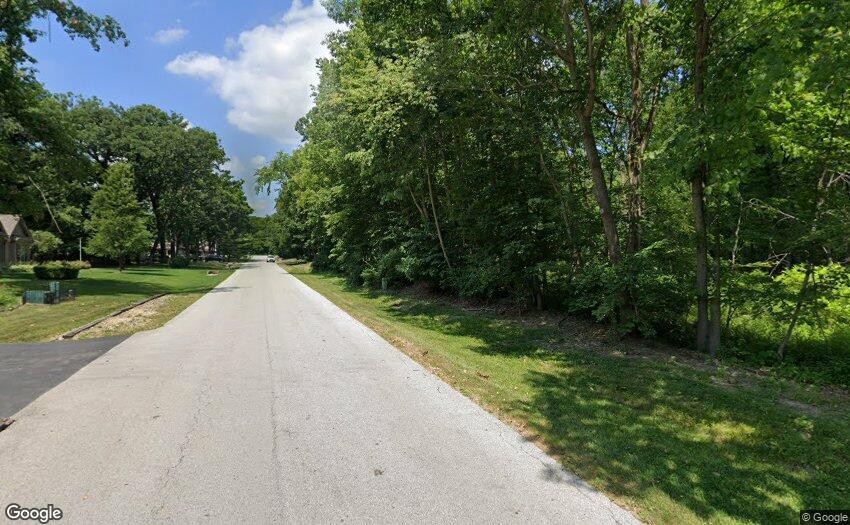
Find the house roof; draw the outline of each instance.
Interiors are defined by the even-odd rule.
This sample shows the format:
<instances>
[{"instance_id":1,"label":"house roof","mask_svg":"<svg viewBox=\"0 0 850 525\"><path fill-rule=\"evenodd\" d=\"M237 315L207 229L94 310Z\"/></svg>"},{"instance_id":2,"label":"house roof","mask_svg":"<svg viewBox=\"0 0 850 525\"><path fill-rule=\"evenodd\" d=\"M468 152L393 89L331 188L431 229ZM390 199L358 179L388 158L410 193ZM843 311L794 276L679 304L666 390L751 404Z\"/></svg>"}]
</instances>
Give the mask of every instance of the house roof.
<instances>
[{"instance_id":1,"label":"house roof","mask_svg":"<svg viewBox=\"0 0 850 525\"><path fill-rule=\"evenodd\" d=\"M29 231L24 221L18 215L4 214L0 214L0 235L7 238L16 235L23 238L30 238L31 236Z\"/></svg>"}]
</instances>

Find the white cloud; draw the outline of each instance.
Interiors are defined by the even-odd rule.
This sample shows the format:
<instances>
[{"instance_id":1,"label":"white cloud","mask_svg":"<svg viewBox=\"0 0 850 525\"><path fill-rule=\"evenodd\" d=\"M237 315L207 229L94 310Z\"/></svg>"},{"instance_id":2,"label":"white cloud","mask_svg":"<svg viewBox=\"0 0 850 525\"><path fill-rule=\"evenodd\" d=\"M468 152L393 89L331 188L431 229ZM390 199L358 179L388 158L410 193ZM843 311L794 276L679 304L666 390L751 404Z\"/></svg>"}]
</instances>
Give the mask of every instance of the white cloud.
<instances>
[{"instance_id":1,"label":"white cloud","mask_svg":"<svg viewBox=\"0 0 850 525\"><path fill-rule=\"evenodd\" d=\"M261 25L241 33L235 45L231 45L235 58L195 52L179 55L165 66L171 73L199 78L208 82L219 97L229 104L228 121L244 131L273 138L284 144L293 145L298 143L299 137L294 128L296 121L312 107L311 86L318 83L318 72L315 65L316 59L327 56L329 51L322 43L326 34L341 27L330 19L318 0L306 5L300 0L294 0L288 12L274 25Z\"/></svg>"},{"instance_id":2,"label":"white cloud","mask_svg":"<svg viewBox=\"0 0 850 525\"><path fill-rule=\"evenodd\" d=\"M256 193L256 184L255 169L265 163L266 157L259 155L253 157L247 164L235 155L231 155L228 161L222 165L222 169L229 171L234 178L242 181L242 186L247 198L249 204L257 215L264 216L275 212L275 194L268 195L264 192Z\"/></svg>"},{"instance_id":3,"label":"white cloud","mask_svg":"<svg viewBox=\"0 0 850 525\"><path fill-rule=\"evenodd\" d=\"M222 169L228 171L236 178L242 179L244 180L249 173L248 173L244 164L239 157L233 155L222 165Z\"/></svg>"},{"instance_id":4,"label":"white cloud","mask_svg":"<svg viewBox=\"0 0 850 525\"><path fill-rule=\"evenodd\" d=\"M161 45L167 45L178 42L187 36L189 32L188 30L181 28L170 28L157 31L152 38L153 41Z\"/></svg>"}]
</instances>

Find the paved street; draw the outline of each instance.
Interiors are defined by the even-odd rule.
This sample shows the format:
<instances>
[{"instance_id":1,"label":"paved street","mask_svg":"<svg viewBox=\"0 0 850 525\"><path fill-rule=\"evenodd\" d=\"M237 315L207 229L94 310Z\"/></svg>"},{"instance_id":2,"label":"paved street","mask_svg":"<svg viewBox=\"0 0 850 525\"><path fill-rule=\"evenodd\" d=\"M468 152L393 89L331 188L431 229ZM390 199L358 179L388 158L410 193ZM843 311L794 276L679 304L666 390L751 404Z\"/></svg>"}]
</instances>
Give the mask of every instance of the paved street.
<instances>
[{"instance_id":1,"label":"paved street","mask_svg":"<svg viewBox=\"0 0 850 525\"><path fill-rule=\"evenodd\" d=\"M541 451L274 264L253 261L161 329L129 338L17 413L15 425L0 433L0 507L13 501L27 507L55 505L64 511L63 523L209 522L298 523L362 522L497 523L631 523L635 518L561 468Z\"/></svg>"},{"instance_id":2,"label":"paved street","mask_svg":"<svg viewBox=\"0 0 850 525\"><path fill-rule=\"evenodd\" d=\"M0 344L0 418L10 416L31 402L42 394L68 378L84 366L127 338L125 337L111 337L99 339L72 341L57 341L45 343L11 344Z\"/></svg>"}]
</instances>

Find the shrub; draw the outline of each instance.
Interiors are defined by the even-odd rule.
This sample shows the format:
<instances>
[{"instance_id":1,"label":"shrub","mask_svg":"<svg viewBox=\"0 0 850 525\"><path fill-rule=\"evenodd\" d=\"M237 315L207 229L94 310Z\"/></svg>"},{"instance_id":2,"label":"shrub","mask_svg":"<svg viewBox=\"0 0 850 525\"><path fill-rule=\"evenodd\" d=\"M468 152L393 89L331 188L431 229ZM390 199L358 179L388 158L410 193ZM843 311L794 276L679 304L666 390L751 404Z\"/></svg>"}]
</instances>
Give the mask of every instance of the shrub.
<instances>
[{"instance_id":1,"label":"shrub","mask_svg":"<svg viewBox=\"0 0 850 525\"><path fill-rule=\"evenodd\" d=\"M681 336L676 332L686 325L691 292L686 259L679 251L664 241L660 241L644 248L637 253L626 257L618 267L613 267L605 261L593 261L588 263L573 276L566 305L571 312L591 314L597 321L614 321L619 332L624 334L634 332L651 337L663 333L668 339ZM625 293L630 293L630 309L621 310L621 303Z\"/></svg>"},{"instance_id":2,"label":"shrub","mask_svg":"<svg viewBox=\"0 0 850 525\"><path fill-rule=\"evenodd\" d=\"M170 259L169 265L173 268L184 268L189 267L190 261L187 257L180 255L176 255Z\"/></svg>"},{"instance_id":3,"label":"shrub","mask_svg":"<svg viewBox=\"0 0 850 525\"><path fill-rule=\"evenodd\" d=\"M0 284L0 310L4 310L20 304L20 298L1 283Z\"/></svg>"},{"instance_id":4,"label":"shrub","mask_svg":"<svg viewBox=\"0 0 850 525\"><path fill-rule=\"evenodd\" d=\"M38 279L45 280L70 280L77 279L81 269L90 268L90 264L84 261L52 261L33 266L33 272Z\"/></svg>"},{"instance_id":5,"label":"shrub","mask_svg":"<svg viewBox=\"0 0 850 525\"><path fill-rule=\"evenodd\" d=\"M85 269L90 269L92 264L88 261L66 261L65 263L67 267L76 269L80 270Z\"/></svg>"}]
</instances>

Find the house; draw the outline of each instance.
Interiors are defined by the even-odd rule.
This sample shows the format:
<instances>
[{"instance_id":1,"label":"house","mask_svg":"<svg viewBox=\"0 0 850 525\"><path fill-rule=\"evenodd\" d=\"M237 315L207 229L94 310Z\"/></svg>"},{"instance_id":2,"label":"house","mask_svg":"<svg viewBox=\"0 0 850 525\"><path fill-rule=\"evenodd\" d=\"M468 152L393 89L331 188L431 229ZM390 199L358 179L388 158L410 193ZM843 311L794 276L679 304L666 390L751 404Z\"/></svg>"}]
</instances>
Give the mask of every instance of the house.
<instances>
[{"instance_id":1,"label":"house","mask_svg":"<svg viewBox=\"0 0 850 525\"><path fill-rule=\"evenodd\" d=\"M30 232L22 218L16 215L4 214L0 214L0 265L9 265L29 261L30 248L33 243L33 239Z\"/></svg>"}]
</instances>

